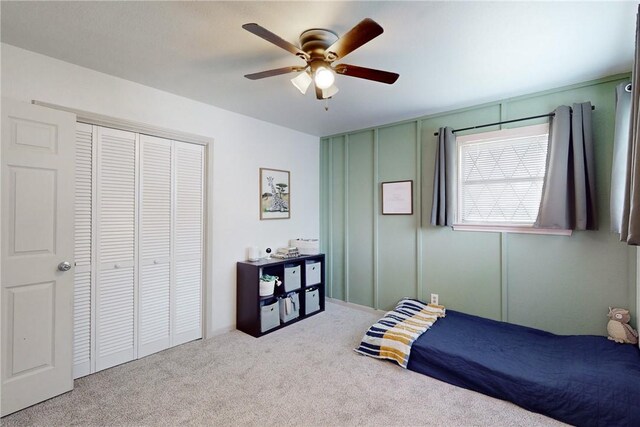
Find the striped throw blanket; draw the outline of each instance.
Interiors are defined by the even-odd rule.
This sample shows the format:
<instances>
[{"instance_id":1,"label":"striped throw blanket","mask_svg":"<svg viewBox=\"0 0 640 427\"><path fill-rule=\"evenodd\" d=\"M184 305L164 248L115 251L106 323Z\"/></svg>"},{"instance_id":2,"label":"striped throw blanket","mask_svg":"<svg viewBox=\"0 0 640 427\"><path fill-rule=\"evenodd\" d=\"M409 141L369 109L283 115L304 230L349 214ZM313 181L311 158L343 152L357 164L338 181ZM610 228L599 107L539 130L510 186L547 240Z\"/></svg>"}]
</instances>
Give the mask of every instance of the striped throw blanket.
<instances>
[{"instance_id":1,"label":"striped throw blanket","mask_svg":"<svg viewBox=\"0 0 640 427\"><path fill-rule=\"evenodd\" d=\"M361 354L380 359L390 359L402 367L407 368L411 347L414 341L431 327L439 317L444 317L446 313L445 306L425 304L417 300L407 298L400 301L394 309L386 314L366 332L359 347L354 350Z\"/></svg>"}]
</instances>

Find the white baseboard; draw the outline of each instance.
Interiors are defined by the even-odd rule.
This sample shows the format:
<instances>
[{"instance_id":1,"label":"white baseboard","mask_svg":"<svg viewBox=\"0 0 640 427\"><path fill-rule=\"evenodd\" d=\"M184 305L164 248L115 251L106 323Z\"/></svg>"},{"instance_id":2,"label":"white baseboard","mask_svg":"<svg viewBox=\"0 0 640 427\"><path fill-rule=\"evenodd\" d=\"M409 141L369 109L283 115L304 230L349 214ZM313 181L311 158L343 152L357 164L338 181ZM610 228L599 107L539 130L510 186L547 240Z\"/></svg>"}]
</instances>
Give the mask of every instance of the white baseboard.
<instances>
[{"instance_id":1,"label":"white baseboard","mask_svg":"<svg viewBox=\"0 0 640 427\"><path fill-rule=\"evenodd\" d=\"M234 324L229 326L212 330L208 330L206 335L203 339L209 339L213 337L227 333L236 330L236 325Z\"/></svg>"},{"instance_id":2,"label":"white baseboard","mask_svg":"<svg viewBox=\"0 0 640 427\"><path fill-rule=\"evenodd\" d=\"M365 306L336 299L330 298L326 298L326 302L351 308L367 312L374 314L378 314L378 315L387 313L383 310L378 310L371 307Z\"/></svg>"},{"instance_id":3,"label":"white baseboard","mask_svg":"<svg viewBox=\"0 0 640 427\"><path fill-rule=\"evenodd\" d=\"M340 305L354 309L374 314L380 315L384 315L387 311L379 310L370 307L352 303L347 302L340 300L326 297L326 303ZM235 324L229 326L212 330L207 331L207 335L203 339L209 339L214 337L220 335L233 331L237 329Z\"/></svg>"}]
</instances>

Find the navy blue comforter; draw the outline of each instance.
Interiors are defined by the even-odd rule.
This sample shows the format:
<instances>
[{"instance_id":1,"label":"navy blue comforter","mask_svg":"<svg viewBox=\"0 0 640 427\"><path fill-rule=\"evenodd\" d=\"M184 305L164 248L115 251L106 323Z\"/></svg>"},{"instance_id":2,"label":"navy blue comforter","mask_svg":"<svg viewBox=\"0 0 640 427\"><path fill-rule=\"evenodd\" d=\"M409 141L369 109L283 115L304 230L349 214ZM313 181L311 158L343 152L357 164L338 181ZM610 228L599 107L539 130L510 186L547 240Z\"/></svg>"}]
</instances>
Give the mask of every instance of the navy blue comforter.
<instances>
[{"instance_id":1,"label":"navy blue comforter","mask_svg":"<svg viewBox=\"0 0 640 427\"><path fill-rule=\"evenodd\" d=\"M445 318L440 319L413 343L409 360L408 369L469 389L512 402L526 409L543 414L567 423L582 426L640 426L640 351L636 346L617 344L601 336L560 336L530 328L491 320L448 310Z\"/></svg>"}]
</instances>

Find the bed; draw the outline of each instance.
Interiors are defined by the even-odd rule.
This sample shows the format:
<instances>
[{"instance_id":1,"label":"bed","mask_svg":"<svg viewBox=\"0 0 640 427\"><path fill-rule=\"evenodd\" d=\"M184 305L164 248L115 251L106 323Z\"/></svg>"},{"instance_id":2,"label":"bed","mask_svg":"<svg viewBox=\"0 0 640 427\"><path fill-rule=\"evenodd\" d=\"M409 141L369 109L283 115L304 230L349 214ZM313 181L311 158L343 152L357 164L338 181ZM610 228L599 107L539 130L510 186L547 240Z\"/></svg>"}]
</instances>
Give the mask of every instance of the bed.
<instances>
[{"instance_id":1,"label":"bed","mask_svg":"<svg viewBox=\"0 0 640 427\"><path fill-rule=\"evenodd\" d=\"M560 336L538 330L448 310L446 317L439 320L413 343L407 368L452 384L512 402L526 409L575 425L640 426L640 351L636 346L617 344L604 337L586 335Z\"/></svg>"},{"instance_id":2,"label":"bed","mask_svg":"<svg viewBox=\"0 0 640 427\"><path fill-rule=\"evenodd\" d=\"M543 414L564 422L581 426L640 426L640 351L636 346L617 344L601 336L560 336L534 329L447 310L446 314L415 340L411 348L407 368L452 384L512 402L526 409Z\"/></svg>"}]
</instances>

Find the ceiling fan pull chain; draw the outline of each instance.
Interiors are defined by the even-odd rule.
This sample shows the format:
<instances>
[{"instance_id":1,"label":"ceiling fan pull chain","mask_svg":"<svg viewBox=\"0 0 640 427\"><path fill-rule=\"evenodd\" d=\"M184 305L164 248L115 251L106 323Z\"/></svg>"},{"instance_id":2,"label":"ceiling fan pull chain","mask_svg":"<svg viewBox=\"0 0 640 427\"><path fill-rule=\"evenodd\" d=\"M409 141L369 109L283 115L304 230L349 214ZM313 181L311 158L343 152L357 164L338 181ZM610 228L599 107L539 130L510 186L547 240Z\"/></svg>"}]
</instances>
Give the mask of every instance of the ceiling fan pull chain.
<instances>
[{"instance_id":1,"label":"ceiling fan pull chain","mask_svg":"<svg viewBox=\"0 0 640 427\"><path fill-rule=\"evenodd\" d=\"M329 98L326 98L324 99L325 103L324 107L325 111L328 111L329 107L328 102Z\"/></svg>"}]
</instances>

